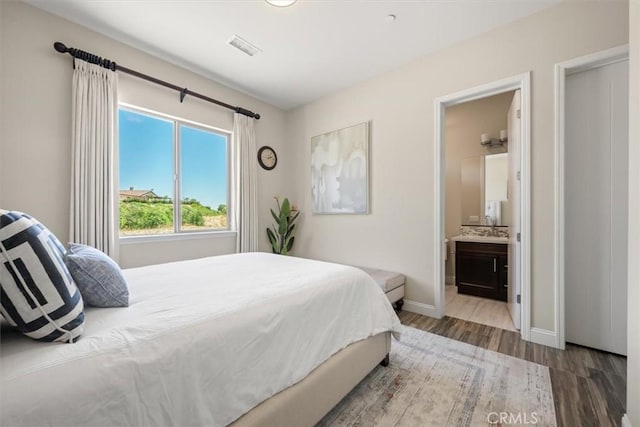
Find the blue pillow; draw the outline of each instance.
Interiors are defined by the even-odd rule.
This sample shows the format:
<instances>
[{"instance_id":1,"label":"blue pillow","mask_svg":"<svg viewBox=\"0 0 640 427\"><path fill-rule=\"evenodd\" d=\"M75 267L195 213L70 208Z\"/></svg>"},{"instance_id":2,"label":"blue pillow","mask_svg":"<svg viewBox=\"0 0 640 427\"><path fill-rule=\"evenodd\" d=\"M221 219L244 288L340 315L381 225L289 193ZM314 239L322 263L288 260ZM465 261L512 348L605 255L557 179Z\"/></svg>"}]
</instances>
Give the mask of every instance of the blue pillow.
<instances>
[{"instance_id":1,"label":"blue pillow","mask_svg":"<svg viewBox=\"0 0 640 427\"><path fill-rule=\"evenodd\" d=\"M127 285L120 268L111 258L99 250L86 245L71 243L70 247L65 256L65 262L84 299L87 304L98 307L127 307L129 303L129 293Z\"/></svg>"},{"instance_id":2,"label":"blue pillow","mask_svg":"<svg viewBox=\"0 0 640 427\"><path fill-rule=\"evenodd\" d=\"M84 325L84 308L81 295L63 260L65 249L58 240L50 231L34 218L21 212L0 210L0 311L7 321L28 337L43 341L60 341L73 342L81 335Z\"/></svg>"}]
</instances>

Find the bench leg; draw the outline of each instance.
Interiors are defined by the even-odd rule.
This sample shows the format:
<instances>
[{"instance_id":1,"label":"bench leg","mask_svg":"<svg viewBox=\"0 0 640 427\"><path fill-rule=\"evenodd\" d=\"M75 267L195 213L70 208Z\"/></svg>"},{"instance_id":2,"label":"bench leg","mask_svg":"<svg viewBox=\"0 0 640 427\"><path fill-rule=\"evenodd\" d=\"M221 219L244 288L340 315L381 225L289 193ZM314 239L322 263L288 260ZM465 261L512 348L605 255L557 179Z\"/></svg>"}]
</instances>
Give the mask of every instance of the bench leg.
<instances>
[{"instance_id":1,"label":"bench leg","mask_svg":"<svg viewBox=\"0 0 640 427\"><path fill-rule=\"evenodd\" d=\"M381 366L386 367L389 365L389 354L387 354L383 360L380 363Z\"/></svg>"},{"instance_id":2,"label":"bench leg","mask_svg":"<svg viewBox=\"0 0 640 427\"><path fill-rule=\"evenodd\" d=\"M399 299L395 304L396 304L396 311L401 311L402 307L404 303L403 299Z\"/></svg>"}]
</instances>

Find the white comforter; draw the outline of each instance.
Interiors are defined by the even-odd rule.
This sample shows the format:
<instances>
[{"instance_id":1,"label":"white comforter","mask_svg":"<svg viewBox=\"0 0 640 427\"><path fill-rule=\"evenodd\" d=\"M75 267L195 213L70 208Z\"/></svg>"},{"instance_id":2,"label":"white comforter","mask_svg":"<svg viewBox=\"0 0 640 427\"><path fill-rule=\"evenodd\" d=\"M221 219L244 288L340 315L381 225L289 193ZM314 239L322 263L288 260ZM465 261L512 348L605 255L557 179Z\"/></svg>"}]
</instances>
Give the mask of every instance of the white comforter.
<instances>
[{"instance_id":1,"label":"white comforter","mask_svg":"<svg viewBox=\"0 0 640 427\"><path fill-rule=\"evenodd\" d=\"M351 343L385 331L399 332L399 321L381 289L362 271L352 267L277 255L254 253L215 257L125 270L130 289L131 303L129 308L87 308L85 333L76 344L42 343L11 333L3 333L1 351L1 420L3 426L220 426L230 423L264 400L302 379L330 356Z\"/></svg>"}]
</instances>

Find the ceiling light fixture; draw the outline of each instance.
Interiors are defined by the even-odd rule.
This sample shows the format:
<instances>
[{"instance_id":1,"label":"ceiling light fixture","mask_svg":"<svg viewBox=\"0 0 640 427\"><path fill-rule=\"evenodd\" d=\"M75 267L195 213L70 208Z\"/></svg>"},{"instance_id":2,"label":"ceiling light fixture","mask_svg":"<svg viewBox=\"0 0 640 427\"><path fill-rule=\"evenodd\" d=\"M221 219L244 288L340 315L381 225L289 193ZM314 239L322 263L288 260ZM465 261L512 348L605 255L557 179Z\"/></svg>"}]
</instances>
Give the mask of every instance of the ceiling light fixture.
<instances>
[{"instance_id":1,"label":"ceiling light fixture","mask_svg":"<svg viewBox=\"0 0 640 427\"><path fill-rule=\"evenodd\" d=\"M285 7L293 5L297 0L264 0L268 3L274 6L279 7Z\"/></svg>"}]
</instances>

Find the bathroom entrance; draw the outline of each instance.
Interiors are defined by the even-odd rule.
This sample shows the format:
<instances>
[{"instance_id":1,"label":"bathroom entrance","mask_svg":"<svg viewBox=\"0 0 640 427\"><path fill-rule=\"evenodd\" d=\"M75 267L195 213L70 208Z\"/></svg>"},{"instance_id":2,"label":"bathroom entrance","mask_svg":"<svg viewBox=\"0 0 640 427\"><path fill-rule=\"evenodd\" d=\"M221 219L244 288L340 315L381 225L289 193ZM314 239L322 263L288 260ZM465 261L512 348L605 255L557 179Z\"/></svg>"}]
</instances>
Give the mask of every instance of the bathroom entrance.
<instances>
[{"instance_id":1,"label":"bathroom entrance","mask_svg":"<svg viewBox=\"0 0 640 427\"><path fill-rule=\"evenodd\" d=\"M528 339L529 327L528 292L523 292L523 246L530 247L524 230L528 228L528 191L523 195L528 174L528 73L510 79L441 98L436 102L440 110L438 140L441 173L440 222L444 244L442 261L442 298L436 300L443 315L513 331L521 330L523 338Z\"/></svg>"},{"instance_id":2,"label":"bathroom entrance","mask_svg":"<svg viewBox=\"0 0 640 427\"><path fill-rule=\"evenodd\" d=\"M520 143L512 127L517 126L520 95L519 91L509 91L503 93L447 107L445 113L445 234L448 244L445 268L446 315L513 331L520 327L520 319L509 310L510 277L509 262L509 227L515 223L513 204L514 192L509 178L513 173L514 146Z\"/></svg>"}]
</instances>

